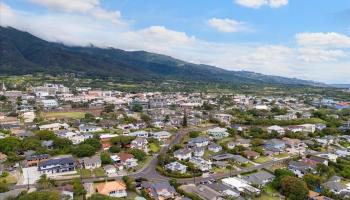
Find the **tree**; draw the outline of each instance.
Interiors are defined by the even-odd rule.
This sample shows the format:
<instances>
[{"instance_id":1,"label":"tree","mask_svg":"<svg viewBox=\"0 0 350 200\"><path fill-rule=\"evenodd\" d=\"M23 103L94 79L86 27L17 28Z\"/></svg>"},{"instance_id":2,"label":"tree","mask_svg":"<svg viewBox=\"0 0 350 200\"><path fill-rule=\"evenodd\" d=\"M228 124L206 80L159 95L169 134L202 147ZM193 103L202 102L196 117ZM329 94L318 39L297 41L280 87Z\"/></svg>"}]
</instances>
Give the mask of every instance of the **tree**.
<instances>
[{"instance_id":1,"label":"tree","mask_svg":"<svg viewBox=\"0 0 350 200\"><path fill-rule=\"evenodd\" d=\"M309 174L304 175L303 180L305 181L307 185L310 190L314 190L320 186L322 182L322 178L319 176L312 174L309 173Z\"/></svg>"},{"instance_id":2,"label":"tree","mask_svg":"<svg viewBox=\"0 0 350 200\"><path fill-rule=\"evenodd\" d=\"M102 145L99 139L95 137L87 139L81 144L87 144L95 148L96 151L101 149Z\"/></svg>"},{"instance_id":3,"label":"tree","mask_svg":"<svg viewBox=\"0 0 350 200\"><path fill-rule=\"evenodd\" d=\"M128 152L129 153L133 155L136 159L140 161L144 161L146 158L147 154L143 151L139 149L129 149Z\"/></svg>"},{"instance_id":4,"label":"tree","mask_svg":"<svg viewBox=\"0 0 350 200\"><path fill-rule=\"evenodd\" d=\"M132 107L132 111L137 112L142 112L143 108L141 104L134 104Z\"/></svg>"},{"instance_id":5,"label":"tree","mask_svg":"<svg viewBox=\"0 0 350 200\"><path fill-rule=\"evenodd\" d=\"M149 115L142 113L140 116L140 117L144 122L148 124L151 120L151 117Z\"/></svg>"},{"instance_id":6,"label":"tree","mask_svg":"<svg viewBox=\"0 0 350 200\"><path fill-rule=\"evenodd\" d=\"M123 176L122 179L125 183L128 190L135 190L136 184L135 186L135 182L133 178L127 176Z\"/></svg>"},{"instance_id":7,"label":"tree","mask_svg":"<svg viewBox=\"0 0 350 200\"><path fill-rule=\"evenodd\" d=\"M113 112L115 108L115 105L113 104L107 104L106 106L105 104L104 111L104 112L109 113Z\"/></svg>"},{"instance_id":8,"label":"tree","mask_svg":"<svg viewBox=\"0 0 350 200\"><path fill-rule=\"evenodd\" d=\"M121 151L121 147L118 145L114 145L110 147L109 150L111 153L119 153Z\"/></svg>"},{"instance_id":9,"label":"tree","mask_svg":"<svg viewBox=\"0 0 350 200\"><path fill-rule=\"evenodd\" d=\"M18 138L12 137L7 137L5 138L0 140L0 152L7 154L10 152L15 152L19 150L21 146L21 142Z\"/></svg>"},{"instance_id":10,"label":"tree","mask_svg":"<svg viewBox=\"0 0 350 200\"><path fill-rule=\"evenodd\" d=\"M46 130L40 130L36 132L36 136L40 139L38 140L51 140L55 138L56 137L54 133L54 132Z\"/></svg>"},{"instance_id":11,"label":"tree","mask_svg":"<svg viewBox=\"0 0 350 200\"><path fill-rule=\"evenodd\" d=\"M41 144L40 140L39 140L36 138L25 138L22 142L22 146L23 150L35 150L41 148Z\"/></svg>"},{"instance_id":12,"label":"tree","mask_svg":"<svg viewBox=\"0 0 350 200\"><path fill-rule=\"evenodd\" d=\"M77 178L73 180L73 189L74 197L78 197L82 196L86 194L86 192L82 183L80 179Z\"/></svg>"},{"instance_id":13,"label":"tree","mask_svg":"<svg viewBox=\"0 0 350 200\"><path fill-rule=\"evenodd\" d=\"M306 200L308 195L308 191L309 191L305 182L302 180L298 178L290 176L285 176L281 181L281 189L283 194L289 198L287 199L294 200Z\"/></svg>"},{"instance_id":14,"label":"tree","mask_svg":"<svg viewBox=\"0 0 350 200\"><path fill-rule=\"evenodd\" d=\"M70 140L66 138L61 138L57 137L53 139L53 144L54 148L59 149L70 148L72 145L72 141L70 141Z\"/></svg>"},{"instance_id":15,"label":"tree","mask_svg":"<svg viewBox=\"0 0 350 200\"><path fill-rule=\"evenodd\" d=\"M51 188L55 187L56 184L54 180L49 178L48 178L46 174L43 174L37 182L38 186L38 189L43 190L51 189Z\"/></svg>"},{"instance_id":16,"label":"tree","mask_svg":"<svg viewBox=\"0 0 350 200\"><path fill-rule=\"evenodd\" d=\"M190 139L191 138L195 138L199 136L200 132L201 131L190 131L189 134Z\"/></svg>"},{"instance_id":17,"label":"tree","mask_svg":"<svg viewBox=\"0 0 350 200\"><path fill-rule=\"evenodd\" d=\"M1 181L0 184L0 193L3 193L9 191L9 189L8 185L5 180L3 181Z\"/></svg>"},{"instance_id":18,"label":"tree","mask_svg":"<svg viewBox=\"0 0 350 200\"><path fill-rule=\"evenodd\" d=\"M92 196L87 199L90 200L118 200L121 198L117 198L104 195L100 194L93 194Z\"/></svg>"},{"instance_id":19,"label":"tree","mask_svg":"<svg viewBox=\"0 0 350 200\"><path fill-rule=\"evenodd\" d=\"M79 145L76 149L75 147L74 154L78 157L89 157L95 154L96 151L95 148L90 145L86 144L83 144Z\"/></svg>"},{"instance_id":20,"label":"tree","mask_svg":"<svg viewBox=\"0 0 350 200\"><path fill-rule=\"evenodd\" d=\"M102 165L103 164L111 164L112 162L112 160L109 153L107 152L102 152L100 155Z\"/></svg>"},{"instance_id":21,"label":"tree","mask_svg":"<svg viewBox=\"0 0 350 200\"><path fill-rule=\"evenodd\" d=\"M183 116L182 126L185 127L187 127L187 116L186 111Z\"/></svg>"},{"instance_id":22,"label":"tree","mask_svg":"<svg viewBox=\"0 0 350 200\"><path fill-rule=\"evenodd\" d=\"M61 198L59 192L55 191L37 191L33 192L25 194L24 195L19 197L18 200L60 200Z\"/></svg>"}]
</instances>

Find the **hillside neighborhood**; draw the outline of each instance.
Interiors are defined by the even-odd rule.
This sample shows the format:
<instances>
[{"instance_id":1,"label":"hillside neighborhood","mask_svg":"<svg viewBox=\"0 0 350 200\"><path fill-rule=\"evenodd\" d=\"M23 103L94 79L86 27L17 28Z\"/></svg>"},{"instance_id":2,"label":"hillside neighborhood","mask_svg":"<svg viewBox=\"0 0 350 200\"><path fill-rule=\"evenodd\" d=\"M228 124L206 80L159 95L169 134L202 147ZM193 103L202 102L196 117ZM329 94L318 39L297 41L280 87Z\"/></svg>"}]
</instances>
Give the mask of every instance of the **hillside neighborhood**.
<instances>
[{"instance_id":1,"label":"hillside neighborhood","mask_svg":"<svg viewBox=\"0 0 350 200\"><path fill-rule=\"evenodd\" d=\"M190 199L254 199L331 200L350 199L350 100L341 100L328 96L303 94L266 96L232 93L153 92L133 93L87 87L76 87L54 83L32 86L20 89L3 81L0 86L0 200L15 198L35 192L48 191L57 191L61 199L154 199L158 200L171 199L181 200Z\"/></svg>"}]
</instances>

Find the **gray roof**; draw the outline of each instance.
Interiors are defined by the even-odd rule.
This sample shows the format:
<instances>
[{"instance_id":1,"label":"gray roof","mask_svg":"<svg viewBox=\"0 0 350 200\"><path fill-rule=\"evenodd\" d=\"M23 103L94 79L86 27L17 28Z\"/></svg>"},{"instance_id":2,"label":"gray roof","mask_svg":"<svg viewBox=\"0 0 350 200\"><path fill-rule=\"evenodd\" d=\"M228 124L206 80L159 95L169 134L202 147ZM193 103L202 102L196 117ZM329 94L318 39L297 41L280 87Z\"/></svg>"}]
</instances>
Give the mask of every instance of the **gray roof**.
<instances>
[{"instance_id":1,"label":"gray roof","mask_svg":"<svg viewBox=\"0 0 350 200\"><path fill-rule=\"evenodd\" d=\"M274 178L275 176L270 173L269 173L265 171L261 171L245 176L243 176L243 179L251 183L252 184L260 185L265 183L263 182L269 180L270 180Z\"/></svg>"},{"instance_id":2,"label":"gray roof","mask_svg":"<svg viewBox=\"0 0 350 200\"><path fill-rule=\"evenodd\" d=\"M73 157L65 157L61 158L57 158L44 161L39 163L39 169L42 169L40 168L44 166L57 165L63 165L73 163L75 163L75 161Z\"/></svg>"},{"instance_id":3,"label":"gray roof","mask_svg":"<svg viewBox=\"0 0 350 200\"><path fill-rule=\"evenodd\" d=\"M84 163L86 165L96 164L101 163L101 160L99 155L95 155L91 157L85 157L81 159L80 158L80 162Z\"/></svg>"},{"instance_id":4,"label":"gray roof","mask_svg":"<svg viewBox=\"0 0 350 200\"><path fill-rule=\"evenodd\" d=\"M217 155L212 157L212 160L219 161L233 159L234 157L234 155L229 153L225 153L223 154Z\"/></svg>"},{"instance_id":5,"label":"gray roof","mask_svg":"<svg viewBox=\"0 0 350 200\"><path fill-rule=\"evenodd\" d=\"M324 183L323 186L331 190L338 191L339 191L343 190L347 188L346 185L343 184L339 182L332 182L331 181Z\"/></svg>"},{"instance_id":6,"label":"gray roof","mask_svg":"<svg viewBox=\"0 0 350 200\"><path fill-rule=\"evenodd\" d=\"M207 142L210 140L206 137L205 137L199 136L201 137L198 137L190 139L188 143L191 144L200 143Z\"/></svg>"}]
</instances>

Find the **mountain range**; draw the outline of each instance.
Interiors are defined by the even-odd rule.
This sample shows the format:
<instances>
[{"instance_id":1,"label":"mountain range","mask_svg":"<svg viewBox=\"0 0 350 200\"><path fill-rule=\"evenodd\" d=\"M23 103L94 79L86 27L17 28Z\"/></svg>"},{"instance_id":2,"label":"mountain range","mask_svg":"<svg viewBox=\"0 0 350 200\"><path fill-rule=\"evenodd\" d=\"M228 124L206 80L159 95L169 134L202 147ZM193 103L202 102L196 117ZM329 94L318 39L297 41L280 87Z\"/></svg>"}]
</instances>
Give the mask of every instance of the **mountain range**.
<instances>
[{"instance_id":1,"label":"mountain range","mask_svg":"<svg viewBox=\"0 0 350 200\"><path fill-rule=\"evenodd\" d=\"M39 38L27 32L22 31L9 27L0 27L0 75L19 75L39 73L57 74L68 73L74 73L86 76L111 77L116 77L134 80L161 80L200 81L216 83L233 84L278 85L289 85L326 86L325 84L316 82L278 76L267 75L246 71L231 71L212 66L200 64L195 64L176 59L169 56L142 51L129 51L113 48L100 48L92 46L83 47L81 46L70 46L60 43L49 42Z\"/></svg>"}]
</instances>

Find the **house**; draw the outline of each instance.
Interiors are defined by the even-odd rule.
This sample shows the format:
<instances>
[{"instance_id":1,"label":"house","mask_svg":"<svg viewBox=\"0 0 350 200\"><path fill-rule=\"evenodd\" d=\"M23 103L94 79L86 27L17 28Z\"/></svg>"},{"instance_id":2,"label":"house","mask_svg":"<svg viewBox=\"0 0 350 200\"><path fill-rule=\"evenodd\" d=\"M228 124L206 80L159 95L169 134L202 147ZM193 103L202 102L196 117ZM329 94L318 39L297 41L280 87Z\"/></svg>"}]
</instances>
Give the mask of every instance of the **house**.
<instances>
[{"instance_id":1,"label":"house","mask_svg":"<svg viewBox=\"0 0 350 200\"><path fill-rule=\"evenodd\" d=\"M53 124L48 124L39 126L39 127L40 130L44 130L57 131L61 129L68 129L69 127L69 125L65 123L51 123Z\"/></svg>"},{"instance_id":2,"label":"house","mask_svg":"<svg viewBox=\"0 0 350 200\"><path fill-rule=\"evenodd\" d=\"M41 100L41 103L45 109L50 109L57 108L59 105L57 101L58 100L50 99L43 99L45 100Z\"/></svg>"},{"instance_id":3,"label":"house","mask_svg":"<svg viewBox=\"0 0 350 200\"><path fill-rule=\"evenodd\" d=\"M207 133L211 136L216 139L221 139L229 136L229 133L228 133L226 128L223 128L218 127L211 129L207 130Z\"/></svg>"},{"instance_id":4,"label":"house","mask_svg":"<svg viewBox=\"0 0 350 200\"><path fill-rule=\"evenodd\" d=\"M175 162L170 163L166 165L165 164L165 169L168 170L172 171L173 172L181 173L182 174L186 173L187 167L187 166L175 161Z\"/></svg>"},{"instance_id":5,"label":"house","mask_svg":"<svg viewBox=\"0 0 350 200\"><path fill-rule=\"evenodd\" d=\"M227 153L223 153L225 154L216 155L211 157L211 161L212 160L216 162L221 162L226 161L233 160L234 156L233 154Z\"/></svg>"},{"instance_id":6,"label":"house","mask_svg":"<svg viewBox=\"0 0 350 200\"><path fill-rule=\"evenodd\" d=\"M222 149L223 148L219 145L215 143L211 143L213 144L208 145L208 150L213 152L216 153L220 152Z\"/></svg>"},{"instance_id":7,"label":"house","mask_svg":"<svg viewBox=\"0 0 350 200\"><path fill-rule=\"evenodd\" d=\"M250 162L249 160L245 158L240 155L232 155L232 160L237 163L240 164L246 164Z\"/></svg>"},{"instance_id":8,"label":"house","mask_svg":"<svg viewBox=\"0 0 350 200\"><path fill-rule=\"evenodd\" d=\"M286 146L284 141L277 139L272 139L267 141L266 141L264 145L265 150L267 150L275 152L280 152L284 150Z\"/></svg>"},{"instance_id":9,"label":"house","mask_svg":"<svg viewBox=\"0 0 350 200\"><path fill-rule=\"evenodd\" d=\"M137 166L138 165L137 161L132 154L122 152L117 154L118 160L115 162L122 165L126 167L127 168L132 168Z\"/></svg>"},{"instance_id":10,"label":"house","mask_svg":"<svg viewBox=\"0 0 350 200\"><path fill-rule=\"evenodd\" d=\"M79 160L79 163L86 169L93 169L101 167L101 160L99 155L95 155L91 157L85 157Z\"/></svg>"},{"instance_id":11,"label":"house","mask_svg":"<svg viewBox=\"0 0 350 200\"><path fill-rule=\"evenodd\" d=\"M350 192L349 188L347 188L347 186L341 182L333 181L329 181L327 182L322 184L322 187L327 189L331 192L332 192L336 194L340 194L346 192Z\"/></svg>"},{"instance_id":12,"label":"house","mask_svg":"<svg viewBox=\"0 0 350 200\"><path fill-rule=\"evenodd\" d=\"M230 149L231 149L235 148L236 144L237 143L232 141L227 143L227 148Z\"/></svg>"},{"instance_id":13,"label":"house","mask_svg":"<svg viewBox=\"0 0 350 200\"><path fill-rule=\"evenodd\" d=\"M21 131L21 132L17 134L18 137L22 139L34 136L34 133L32 131L28 131L24 130L25 131Z\"/></svg>"},{"instance_id":14,"label":"house","mask_svg":"<svg viewBox=\"0 0 350 200\"><path fill-rule=\"evenodd\" d=\"M288 164L288 169L291 171L300 178L304 176L304 175L308 173L312 173L315 172L316 167L317 166L310 163L299 161L290 161Z\"/></svg>"},{"instance_id":15,"label":"house","mask_svg":"<svg viewBox=\"0 0 350 200\"><path fill-rule=\"evenodd\" d=\"M251 160L254 160L258 158L259 156L260 158L260 154L254 151L250 150L245 150L244 152L243 150L243 155L247 158Z\"/></svg>"},{"instance_id":16,"label":"house","mask_svg":"<svg viewBox=\"0 0 350 200\"><path fill-rule=\"evenodd\" d=\"M275 176L272 174L268 172L264 171L261 171L241 177L248 182L253 185L256 185L261 188L261 187L265 186L265 185L273 180Z\"/></svg>"},{"instance_id":17,"label":"house","mask_svg":"<svg viewBox=\"0 0 350 200\"><path fill-rule=\"evenodd\" d=\"M107 176L111 176L117 173L117 170L115 166L111 165L106 165L102 168L104 168L104 172L105 171Z\"/></svg>"},{"instance_id":18,"label":"house","mask_svg":"<svg viewBox=\"0 0 350 200\"><path fill-rule=\"evenodd\" d=\"M70 173L76 173L76 162L72 156L67 156L69 157L62 157L50 159L44 161L39 163L38 166L38 170L40 174L45 174L49 176L53 176L58 175Z\"/></svg>"},{"instance_id":19,"label":"house","mask_svg":"<svg viewBox=\"0 0 350 200\"><path fill-rule=\"evenodd\" d=\"M244 147L247 148L251 146L251 140L249 139L237 139L235 143L237 146L239 145Z\"/></svg>"},{"instance_id":20,"label":"house","mask_svg":"<svg viewBox=\"0 0 350 200\"><path fill-rule=\"evenodd\" d=\"M194 164L196 168L197 168L203 172L208 171L212 168L212 163L209 161L202 159L204 158L196 157L192 157L189 161L189 162Z\"/></svg>"},{"instance_id":21,"label":"house","mask_svg":"<svg viewBox=\"0 0 350 200\"><path fill-rule=\"evenodd\" d=\"M112 197L118 197L116 198L126 197L127 195L126 189L126 185L123 181L119 180L115 180L117 181L106 182L97 184L96 188L96 192L100 194Z\"/></svg>"},{"instance_id":22,"label":"house","mask_svg":"<svg viewBox=\"0 0 350 200\"><path fill-rule=\"evenodd\" d=\"M41 142L41 146L48 149L52 149L53 147L53 140L45 140Z\"/></svg>"},{"instance_id":23,"label":"house","mask_svg":"<svg viewBox=\"0 0 350 200\"><path fill-rule=\"evenodd\" d=\"M302 124L304 125L299 125L303 127L303 130L301 131L309 133L314 133L316 129L316 125L314 124Z\"/></svg>"},{"instance_id":24,"label":"house","mask_svg":"<svg viewBox=\"0 0 350 200\"><path fill-rule=\"evenodd\" d=\"M160 141L163 141L171 137L171 133L170 133L166 131L159 131L161 132L156 132L152 133L152 137Z\"/></svg>"},{"instance_id":25,"label":"house","mask_svg":"<svg viewBox=\"0 0 350 200\"><path fill-rule=\"evenodd\" d=\"M297 115L291 113L289 114L274 116L275 121L276 120L288 120L297 119Z\"/></svg>"},{"instance_id":26,"label":"house","mask_svg":"<svg viewBox=\"0 0 350 200\"><path fill-rule=\"evenodd\" d=\"M194 148L193 149L193 155L197 157L202 157L204 155L204 151L205 151L204 147L196 147Z\"/></svg>"},{"instance_id":27,"label":"house","mask_svg":"<svg viewBox=\"0 0 350 200\"><path fill-rule=\"evenodd\" d=\"M225 185L229 186L229 187L237 190L241 193L247 193L253 195L259 195L261 191L258 189L252 186L246 181L237 177L229 177L231 178L226 178L222 179L222 183Z\"/></svg>"},{"instance_id":28,"label":"house","mask_svg":"<svg viewBox=\"0 0 350 200\"><path fill-rule=\"evenodd\" d=\"M319 123L315 124L315 126L316 130L321 131L327 127L326 125L321 123Z\"/></svg>"},{"instance_id":29,"label":"house","mask_svg":"<svg viewBox=\"0 0 350 200\"><path fill-rule=\"evenodd\" d=\"M79 125L79 131L82 132L86 133L87 132L98 132L103 130L102 128L97 126L92 125L88 125L83 124Z\"/></svg>"},{"instance_id":30,"label":"house","mask_svg":"<svg viewBox=\"0 0 350 200\"><path fill-rule=\"evenodd\" d=\"M144 131L138 131L134 132L128 133L128 136L139 137L141 137L148 138L148 134L149 136L148 132Z\"/></svg>"},{"instance_id":31,"label":"house","mask_svg":"<svg viewBox=\"0 0 350 200\"><path fill-rule=\"evenodd\" d=\"M304 127L303 127L299 125L290 125L292 126L288 126L287 129L287 130L294 133L301 132L303 131Z\"/></svg>"},{"instance_id":32,"label":"house","mask_svg":"<svg viewBox=\"0 0 350 200\"><path fill-rule=\"evenodd\" d=\"M178 149L180 150L176 150L174 153L174 157L180 160L186 160L191 158L192 156L192 151L188 149Z\"/></svg>"},{"instance_id":33,"label":"house","mask_svg":"<svg viewBox=\"0 0 350 200\"><path fill-rule=\"evenodd\" d=\"M310 160L315 162L316 163L324 164L324 165L328 166L328 162L327 158L319 157L320 156L315 156L311 155L309 158Z\"/></svg>"},{"instance_id":34,"label":"house","mask_svg":"<svg viewBox=\"0 0 350 200\"><path fill-rule=\"evenodd\" d=\"M25 162L27 167L38 166L39 163L45 161L49 159L50 155L48 154L40 154L38 155L30 155L25 158Z\"/></svg>"},{"instance_id":35,"label":"house","mask_svg":"<svg viewBox=\"0 0 350 200\"><path fill-rule=\"evenodd\" d=\"M275 126L271 126L267 128L268 133L276 132L280 135L283 135L285 132L284 128L280 127L281 126L273 125Z\"/></svg>"},{"instance_id":36,"label":"house","mask_svg":"<svg viewBox=\"0 0 350 200\"><path fill-rule=\"evenodd\" d=\"M146 152L148 152L148 142L146 138L142 137L137 137L139 138L135 138L131 143L131 148L134 148L142 150Z\"/></svg>"},{"instance_id":37,"label":"house","mask_svg":"<svg viewBox=\"0 0 350 200\"><path fill-rule=\"evenodd\" d=\"M188 141L188 146L193 147L206 147L209 143L209 139L206 137L201 136L199 137L193 138Z\"/></svg>"},{"instance_id":38,"label":"house","mask_svg":"<svg viewBox=\"0 0 350 200\"><path fill-rule=\"evenodd\" d=\"M228 124L231 122L232 116L233 115L225 114L215 114L214 117L214 119L218 120L220 122Z\"/></svg>"},{"instance_id":39,"label":"house","mask_svg":"<svg viewBox=\"0 0 350 200\"><path fill-rule=\"evenodd\" d=\"M146 182L142 183L141 187L145 190L152 199L159 200L171 199L175 199L176 193L177 195L175 188L168 183L170 182L165 181L163 182L154 182L156 183L150 182Z\"/></svg>"}]
</instances>

